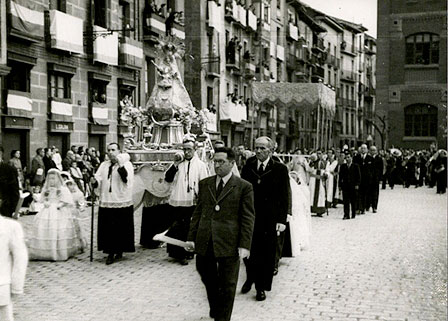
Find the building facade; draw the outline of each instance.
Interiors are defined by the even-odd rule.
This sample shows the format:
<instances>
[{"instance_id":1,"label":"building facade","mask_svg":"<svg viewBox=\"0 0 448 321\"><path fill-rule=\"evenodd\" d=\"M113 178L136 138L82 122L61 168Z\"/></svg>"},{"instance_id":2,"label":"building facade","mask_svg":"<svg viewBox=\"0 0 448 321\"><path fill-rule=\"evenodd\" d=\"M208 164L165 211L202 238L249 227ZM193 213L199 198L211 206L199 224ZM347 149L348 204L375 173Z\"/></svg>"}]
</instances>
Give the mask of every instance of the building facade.
<instances>
[{"instance_id":1,"label":"building facade","mask_svg":"<svg viewBox=\"0 0 448 321\"><path fill-rule=\"evenodd\" d=\"M441 148L446 148L446 137L447 57L447 1L393 0L391 1L378 1L378 35L377 46L378 50L377 73L378 84L377 93L377 115L382 118L378 124L384 144L388 147L392 146L418 149L429 147L431 143L435 143Z\"/></svg>"},{"instance_id":2,"label":"building facade","mask_svg":"<svg viewBox=\"0 0 448 321\"><path fill-rule=\"evenodd\" d=\"M101 0L53 0L46 2L35 0L2 0L1 37L2 52L1 61L1 142L7 155L12 148L21 150L23 164L29 164L38 147L57 146L63 155L71 145L94 147L104 153L106 145L111 142L122 142L125 129L120 120L120 109L125 103L143 107L154 85L155 73L151 60L154 56L154 47L159 36L168 34L181 39L185 38L180 11L183 11L183 0L146 2L138 0L109 1Z\"/></svg>"}]
</instances>

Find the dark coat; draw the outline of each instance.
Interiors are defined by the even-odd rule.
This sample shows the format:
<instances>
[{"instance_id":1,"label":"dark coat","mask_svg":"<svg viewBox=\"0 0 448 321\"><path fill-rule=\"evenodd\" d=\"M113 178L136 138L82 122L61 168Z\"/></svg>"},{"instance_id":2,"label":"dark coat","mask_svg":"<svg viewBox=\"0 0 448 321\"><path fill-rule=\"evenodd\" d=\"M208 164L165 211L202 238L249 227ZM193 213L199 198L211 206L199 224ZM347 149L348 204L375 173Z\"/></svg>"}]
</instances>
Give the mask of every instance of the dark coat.
<instances>
[{"instance_id":1,"label":"dark coat","mask_svg":"<svg viewBox=\"0 0 448 321\"><path fill-rule=\"evenodd\" d=\"M382 157L378 155L375 155L375 157L372 157L373 161L372 172L372 182L376 184L378 184L381 179L383 176L384 166L384 162Z\"/></svg>"},{"instance_id":2,"label":"dark coat","mask_svg":"<svg viewBox=\"0 0 448 321\"><path fill-rule=\"evenodd\" d=\"M361 175L361 184L359 185L366 187L370 184L372 183L374 170L373 159L371 155L367 154L365 158L362 158L361 154L357 154L353 159L353 163L354 163L358 164L360 169Z\"/></svg>"},{"instance_id":3,"label":"dark coat","mask_svg":"<svg viewBox=\"0 0 448 321\"><path fill-rule=\"evenodd\" d=\"M348 165L346 163L342 164L340 168L339 177L339 185L342 191L351 191L355 190L355 186L359 186L361 182L361 174L360 170L359 165L353 162L352 163L349 169Z\"/></svg>"},{"instance_id":4,"label":"dark coat","mask_svg":"<svg viewBox=\"0 0 448 321\"><path fill-rule=\"evenodd\" d=\"M238 255L238 248L250 249L255 219L255 215L253 197L253 189L250 183L234 175L233 174L224 187L218 198L216 198L216 183L217 175L206 178L200 181L199 186L199 191L198 202L194 211L187 240L195 242L195 252L203 256L206 255L209 242L212 240L213 244L213 250L215 257L226 257Z\"/></svg>"},{"instance_id":5,"label":"dark coat","mask_svg":"<svg viewBox=\"0 0 448 321\"><path fill-rule=\"evenodd\" d=\"M45 167L45 172L46 174L49 170L53 168L57 168L57 167L54 161L50 158L46 156L45 157L44 155L43 160Z\"/></svg>"},{"instance_id":6,"label":"dark coat","mask_svg":"<svg viewBox=\"0 0 448 321\"><path fill-rule=\"evenodd\" d=\"M4 162L0 162L0 197L1 203L0 210L0 214L4 216L11 217L14 212L20 197L18 178L17 171L15 168Z\"/></svg>"},{"instance_id":7,"label":"dark coat","mask_svg":"<svg viewBox=\"0 0 448 321\"><path fill-rule=\"evenodd\" d=\"M248 159L241 173L241 177L252 184L254 191L255 217L255 223L251 249L251 254L248 265L248 279L250 274L257 274L255 280L256 288L258 281L260 289L271 290L273 273L276 260L277 236L276 223L286 224L289 204L288 192L289 188L289 176L287 167L271 158L268 163L261 177L258 173L256 156Z\"/></svg>"}]
</instances>

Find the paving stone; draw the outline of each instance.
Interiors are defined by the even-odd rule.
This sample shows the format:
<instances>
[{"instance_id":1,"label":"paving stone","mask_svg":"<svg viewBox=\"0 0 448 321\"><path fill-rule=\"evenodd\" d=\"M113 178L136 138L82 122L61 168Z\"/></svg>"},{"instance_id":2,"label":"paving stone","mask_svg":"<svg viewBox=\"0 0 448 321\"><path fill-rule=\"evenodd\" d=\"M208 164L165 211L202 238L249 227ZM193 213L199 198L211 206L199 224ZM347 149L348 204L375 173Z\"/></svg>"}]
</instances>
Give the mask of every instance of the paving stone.
<instances>
[{"instance_id":1,"label":"paving stone","mask_svg":"<svg viewBox=\"0 0 448 321\"><path fill-rule=\"evenodd\" d=\"M237 321L299 321L418 320L446 320L447 296L447 252L446 221L447 198L428 188L408 189L397 187L393 190L381 190L378 212L357 216L355 220L342 221L342 206L329 210L329 215L322 218L312 217L312 246L295 258L282 259L279 273L274 279L273 290L267 293L267 301L256 302L254 290L244 295L239 292L246 276L242 265L232 320ZM25 287L25 294L19 297L15 305L16 321L119 321L187 321L208 320L209 309L204 288L196 271L193 260L188 266L181 266L168 259L164 248L149 250L136 246L136 253L126 254L122 261L106 266L105 255L94 249L94 261L89 262L89 251L65 262L30 262ZM135 237L137 245L140 237L141 211L135 214ZM33 216L19 218L27 233L33 223ZM90 231L90 211L85 211L83 225L86 232Z\"/></svg>"}]
</instances>

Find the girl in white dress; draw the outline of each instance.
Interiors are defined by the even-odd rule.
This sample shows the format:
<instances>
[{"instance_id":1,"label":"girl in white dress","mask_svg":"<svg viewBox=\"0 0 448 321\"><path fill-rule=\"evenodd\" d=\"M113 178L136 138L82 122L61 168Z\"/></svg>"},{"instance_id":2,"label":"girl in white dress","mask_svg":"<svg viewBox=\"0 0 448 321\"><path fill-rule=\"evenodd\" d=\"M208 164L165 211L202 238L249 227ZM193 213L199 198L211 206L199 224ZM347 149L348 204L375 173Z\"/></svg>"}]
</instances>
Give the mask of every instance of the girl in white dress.
<instances>
[{"instance_id":1,"label":"girl in white dress","mask_svg":"<svg viewBox=\"0 0 448 321\"><path fill-rule=\"evenodd\" d=\"M80 243L76 233L76 229L72 213L73 201L71 193L65 185L59 170L55 169L50 169L47 174L45 183L41 193L40 201L44 206L37 214L34 220L34 224L30 235L29 244L30 259L39 260L60 261L64 261L78 253L80 249Z\"/></svg>"},{"instance_id":2,"label":"girl in white dress","mask_svg":"<svg viewBox=\"0 0 448 321\"><path fill-rule=\"evenodd\" d=\"M309 249L311 232L311 218L309 189L305 182L303 182L301 176L298 172L292 171L290 174L290 181L292 201L292 215L289 219L291 239L292 256L297 256L301 250Z\"/></svg>"}]
</instances>

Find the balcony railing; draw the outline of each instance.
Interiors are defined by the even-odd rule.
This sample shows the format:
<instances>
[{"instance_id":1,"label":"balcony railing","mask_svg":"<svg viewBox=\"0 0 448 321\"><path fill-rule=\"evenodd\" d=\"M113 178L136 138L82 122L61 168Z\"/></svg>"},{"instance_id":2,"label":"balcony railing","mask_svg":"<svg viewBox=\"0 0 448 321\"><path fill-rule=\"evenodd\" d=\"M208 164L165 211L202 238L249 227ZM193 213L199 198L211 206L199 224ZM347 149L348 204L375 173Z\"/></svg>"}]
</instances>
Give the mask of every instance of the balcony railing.
<instances>
[{"instance_id":1,"label":"balcony railing","mask_svg":"<svg viewBox=\"0 0 448 321\"><path fill-rule=\"evenodd\" d=\"M318 38L316 42L314 43L313 44L312 50L315 51L320 52L324 52L326 49L324 44L324 40L322 38Z\"/></svg>"},{"instance_id":2,"label":"balcony railing","mask_svg":"<svg viewBox=\"0 0 448 321\"><path fill-rule=\"evenodd\" d=\"M253 78L255 76L256 66L251 62L245 62L244 65L244 73L247 78Z\"/></svg>"},{"instance_id":3,"label":"balcony railing","mask_svg":"<svg viewBox=\"0 0 448 321\"><path fill-rule=\"evenodd\" d=\"M355 100L344 98L342 98L341 101L342 101L342 105L346 107L352 107L352 108L356 107L356 103Z\"/></svg>"},{"instance_id":4,"label":"balcony railing","mask_svg":"<svg viewBox=\"0 0 448 321\"><path fill-rule=\"evenodd\" d=\"M145 16L143 30L144 40L157 40L160 35L165 35L166 31L165 18L161 16L154 13L149 14L146 18Z\"/></svg>"},{"instance_id":5,"label":"balcony railing","mask_svg":"<svg viewBox=\"0 0 448 321\"><path fill-rule=\"evenodd\" d=\"M323 67L316 65L313 66L313 71L312 76L314 77L318 77L324 79L325 75L325 69Z\"/></svg>"},{"instance_id":6,"label":"balcony railing","mask_svg":"<svg viewBox=\"0 0 448 321\"><path fill-rule=\"evenodd\" d=\"M289 23L287 27L287 37L293 40L297 41L299 39L298 34L298 27L291 23Z\"/></svg>"},{"instance_id":7,"label":"balcony railing","mask_svg":"<svg viewBox=\"0 0 448 321\"><path fill-rule=\"evenodd\" d=\"M356 76L354 72L349 70L342 70L341 74L341 78L345 80L352 81L356 81Z\"/></svg>"},{"instance_id":8,"label":"balcony railing","mask_svg":"<svg viewBox=\"0 0 448 321\"><path fill-rule=\"evenodd\" d=\"M296 63L296 58L295 54L293 54L289 53L286 58L287 62L287 67L292 68L290 69L295 69L297 61Z\"/></svg>"},{"instance_id":9,"label":"balcony railing","mask_svg":"<svg viewBox=\"0 0 448 321\"><path fill-rule=\"evenodd\" d=\"M211 58L210 56L208 63L206 64L207 72L207 76L213 78L221 77L220 76L220 64L219 57L216 57L212 56Z\"/></svg>"}]
</instances>

